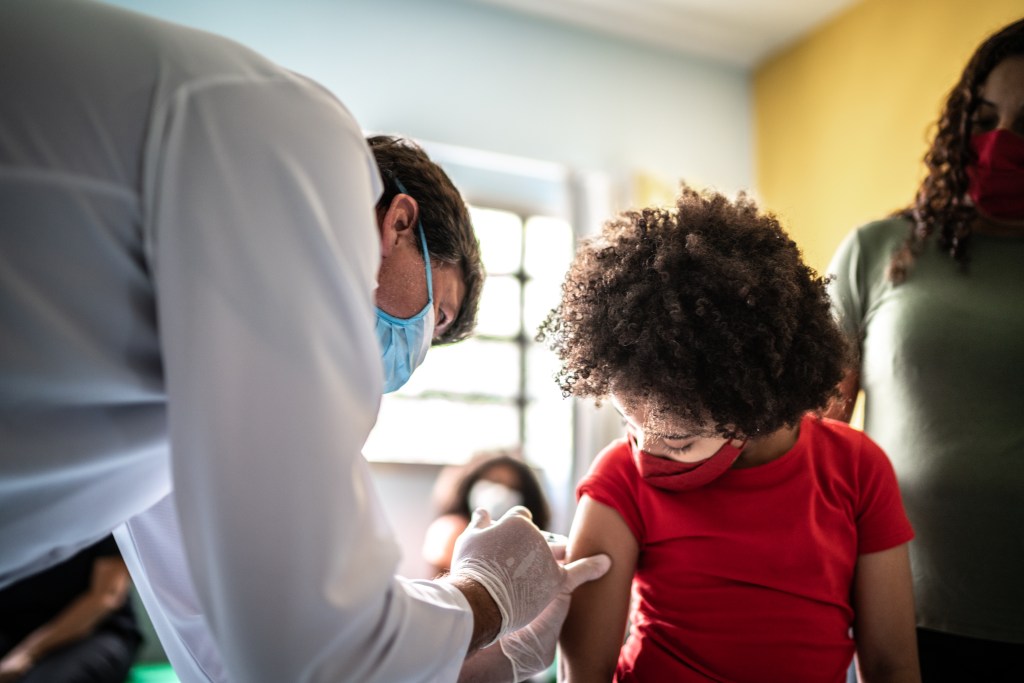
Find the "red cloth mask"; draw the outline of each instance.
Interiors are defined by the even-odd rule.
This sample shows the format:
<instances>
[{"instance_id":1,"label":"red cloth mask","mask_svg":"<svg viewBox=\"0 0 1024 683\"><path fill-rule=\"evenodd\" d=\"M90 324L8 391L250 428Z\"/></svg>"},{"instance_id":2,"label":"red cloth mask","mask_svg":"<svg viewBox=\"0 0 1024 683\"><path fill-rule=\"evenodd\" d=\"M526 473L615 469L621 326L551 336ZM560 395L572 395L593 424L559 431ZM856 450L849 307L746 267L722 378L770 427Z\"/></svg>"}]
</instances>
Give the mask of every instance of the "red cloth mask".
<instances>
[{"instance_id":1,"label":"red cloth mask","mask_svg":"<svg viewBox=\"0 0 1024 683\"><path fill-rule=\"evenodd\" d=\"M668 491L683 492L701 487L718 478L731 468L740 455L746 442L737 447L733 446L731 440L726 442L709 458L696 462L688 463L653 455L638 448L636 439L630 434L629 441L634 461L643 479L652 486Z\"/></svg>"},{"instance_id":2,"label":"red cloth mask","mask_svg":"<svg viewBox=\"0 0 1024 683\"><path fill-rule=\"evenodd\" d=\"M1009 131L1001 129L975 135L970 140L977 159L976 163L967 167L969 181L968 193L979 213L986 217L1004 220L1024 220L1024 138Z\"/></svg>"}]
</instances>

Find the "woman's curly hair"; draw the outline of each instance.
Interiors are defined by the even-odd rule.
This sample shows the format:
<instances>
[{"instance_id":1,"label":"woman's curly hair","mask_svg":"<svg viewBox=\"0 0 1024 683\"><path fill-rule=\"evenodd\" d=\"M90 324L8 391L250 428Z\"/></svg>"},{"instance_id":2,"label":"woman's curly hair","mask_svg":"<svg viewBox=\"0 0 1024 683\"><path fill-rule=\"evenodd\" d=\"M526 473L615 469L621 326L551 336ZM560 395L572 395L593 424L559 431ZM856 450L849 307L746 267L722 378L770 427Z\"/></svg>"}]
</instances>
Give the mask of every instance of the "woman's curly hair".
<instances>
[{"instance_id":1,"label":"woman's curly hair","mask_svg":"<svg viewBox=\"0 0 1024 683\"><path fill-rule=\"evenodd\" d=\"M824 280L802 262L798 248L771 214L760 214L755 203L742 192L734 203L717 192L698 192L683 184L675 207L627 211L605 224L602 234L582 243L564 282L561 303L541 326L537 339L547 342L563 362L556 379L565 396L603 398L611 393L644 403L655 411L716 435L754 437L797 423L804 413L823 407L835 393L849 350L832 316Z\"/></svg>"},{"instance_id":2,"label":"woman's curly hair","mask_svg":"<svg viewBox=\"0 0 1024 683\"><path fill-rule=\"evenodd\" d=\"M973 117L980 103L979 91L993 69L1008 57L1024 54L1024 18L1007 26L991 36L978 47L966 66L958 82L948 94L930 149L923 158L928 172L919 188L913 205L895 214L911 221L912 227L905 241L894 254L889 269L889 277L896 285L904 281L917 256L921 254L929 238L935 233L940 248L962 265L967 263L969 245L976 213L967 199L968 178L967 167L975 161L970 142Z\"/></svg>"}]
</instances>

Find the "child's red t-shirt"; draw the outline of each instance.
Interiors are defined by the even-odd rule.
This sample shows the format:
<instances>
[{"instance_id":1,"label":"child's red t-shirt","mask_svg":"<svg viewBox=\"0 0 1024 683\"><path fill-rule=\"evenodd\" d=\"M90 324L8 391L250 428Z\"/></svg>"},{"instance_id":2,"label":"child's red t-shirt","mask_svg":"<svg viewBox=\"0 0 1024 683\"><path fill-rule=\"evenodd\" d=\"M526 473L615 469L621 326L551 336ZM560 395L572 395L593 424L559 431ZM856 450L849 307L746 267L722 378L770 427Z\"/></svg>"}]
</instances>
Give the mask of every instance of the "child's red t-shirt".
<instances>
[{"instance_id":1,"label":"child's red t-shirt","mask_svg":"<svg viewBox=\"0 0 1024 683\"><path fill-rule=\"evenodd\" d=\"M845 424L808 416L802 420L797 444L781 458L760 466L730 470L703 488L681 493L665 491L648 485L639 474L625 439L614 442L600 454L576 491L618 511L638 541L639 554L630 612L631 632L620 653L616 681L842 683L854 651L851 591L857 555L885 550L909 541L914 536L902 505L893 469L884 452L865 435Z\"/></svg>"}]
</instances>

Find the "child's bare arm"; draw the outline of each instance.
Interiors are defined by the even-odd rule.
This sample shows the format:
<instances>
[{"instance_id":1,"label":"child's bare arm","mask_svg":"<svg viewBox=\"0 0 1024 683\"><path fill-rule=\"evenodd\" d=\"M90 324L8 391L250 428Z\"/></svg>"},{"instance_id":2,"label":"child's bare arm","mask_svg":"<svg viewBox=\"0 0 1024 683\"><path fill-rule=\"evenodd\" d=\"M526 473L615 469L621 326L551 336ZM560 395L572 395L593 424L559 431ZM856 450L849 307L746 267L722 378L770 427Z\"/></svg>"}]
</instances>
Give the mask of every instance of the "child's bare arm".
<instances>
[{"instance_id":1,"label":"child's bare arm","mask_svg":"<svg viewBox=\"0 0 1024 683\"><path fill-rule=\"evenodd\" d=\"M583 495L573 523L567 552L569 560L604 552L612 558L611 568L604 577L581 586L574 592L569 613L560 637L560 680L572 683L606 683L612 680L624 636L629 604L631 583L637 560L638 544L627 524L615 510Z\"/></svg>"},{"instance_id":2,"label":"child's bare arm","mask_svg":"<svg viewBox=\"0 0 1024 683\"><path fill-rule=\"evenodd\" d=\"M861 680L865 683L921 683L917 653L912 581L907 543L884 551L862 555L858 559L854 584L855 634Z\"/></svg>"}]
</instances>

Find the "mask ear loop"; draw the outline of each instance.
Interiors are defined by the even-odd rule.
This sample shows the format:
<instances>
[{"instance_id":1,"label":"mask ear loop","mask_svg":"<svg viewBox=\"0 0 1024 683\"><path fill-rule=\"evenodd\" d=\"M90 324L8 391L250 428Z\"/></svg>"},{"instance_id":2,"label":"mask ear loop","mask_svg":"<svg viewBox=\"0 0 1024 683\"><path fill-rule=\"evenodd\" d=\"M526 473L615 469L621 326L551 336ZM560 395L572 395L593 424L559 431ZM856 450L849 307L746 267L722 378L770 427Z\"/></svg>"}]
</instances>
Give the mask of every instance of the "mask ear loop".
<instances>
[{"instance_id":1,"label":"mask ear loop","mask_svg":"<svg viewBox=\"0 0 1024 683\"><path fill-rule=\"evenodd\" d=\"M418 208L417 209L417 225L425 264L428 295L427 307L433 306L432 272L430 258L422 222ZM406 189L400 180L396 177L394 180L401 193L412 196Z\"/></svg>"}]
</instances>

